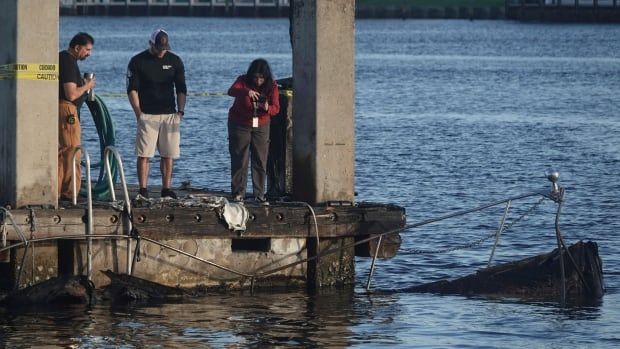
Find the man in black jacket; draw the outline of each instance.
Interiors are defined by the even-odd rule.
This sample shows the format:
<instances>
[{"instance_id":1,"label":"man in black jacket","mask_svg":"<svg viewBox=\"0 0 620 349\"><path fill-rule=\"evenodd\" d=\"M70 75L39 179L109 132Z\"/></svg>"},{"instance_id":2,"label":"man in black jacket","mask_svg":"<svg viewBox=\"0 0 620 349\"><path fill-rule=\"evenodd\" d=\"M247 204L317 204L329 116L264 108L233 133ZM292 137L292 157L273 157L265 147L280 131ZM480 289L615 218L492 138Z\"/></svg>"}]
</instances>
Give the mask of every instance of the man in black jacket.
<instances>
[{"instance_id":1,"label":"man in black jacket","mask_svg":"<svg viewBox=\"0 0 620 349\"><path fill-rule=\"evenodd\" d=\"M149 41L149 48L133 57L129 62L127 74L127 92L129 100L137 120L137 135L136 140L137 170L140 189L137 199L148 199L149 160L154 156L156 147L161 157L160 168L162 175L162 183L161 198L168 197L176 199L176 195L171 189L173 166L173 160L180 157L180 123L183 118L187 92L186 87L184 66L180 57L170 51L168 33L162 29L158 29L153 32Z\"/></svg>"}]
</instances>

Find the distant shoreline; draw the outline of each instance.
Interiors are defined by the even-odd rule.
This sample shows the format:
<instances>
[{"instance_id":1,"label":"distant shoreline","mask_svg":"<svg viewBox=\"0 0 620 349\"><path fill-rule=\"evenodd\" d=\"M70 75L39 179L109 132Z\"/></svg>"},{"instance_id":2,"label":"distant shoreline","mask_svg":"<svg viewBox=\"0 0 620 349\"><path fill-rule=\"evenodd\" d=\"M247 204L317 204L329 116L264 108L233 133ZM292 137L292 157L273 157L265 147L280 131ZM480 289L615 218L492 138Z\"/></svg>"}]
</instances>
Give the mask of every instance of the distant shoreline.
<instances>
[{"instance_id":1,"label":"distant shoreline","mask_svg":"<svg viewBox=\"0 0 620 349\"><path fill-rule=\"evenodd\" d=\"M358 5L356 9L356 18L364 19L381 18L412 19L505 19L505 11L504 7L491 6L475 7L460 6L432 7L423 7L411 5L409 6L387 6L365 5Z\"/></svg>"},{"instance_id":2,"label":"distant shoreline","mask_svg":"<svg viewBox=\"0 0 620 349\"><path fill-rule=\"evenodd\" d=\"M66 16L184 16L207 17L256 17L260 18L281 17L288 17L288 7L264 7L256 9L252 7L196 7L192 8L178 6L174 7L158 6L107 6L103 4L92 4L87 6L78 6L74 8L61 6L59 15ZM458 6L431 7L412 5L372 5L358 4L356 8L356 18L361 19L505 19L504 7L491 6L477 7Z\"/></svg>"},{"instance_id":3,"label":"distant shoreline","mask_svg":"<svg viewBox=\"0 0 620 349\"><path fill-rule=\"evenodd\" d=\"M616 23L620 22L620 1L613 6L597 6L589 5L569 6L565 4L545 5L546 2L505 4L499 7L494 1L486 6L490 2L478 1L471 1L468 6L455 6L456 1L440 2L445 6L432 6L433 2L399 3L392 1L382 4L368 0L356 4L356 19L436 19L503 20L501 19L524 21L555 22L587 22ZM60 5L60 15L67 16L148 16L235 17L264 18L289 17L289 6L197 6L179 5L171 6L163 4L153 5L148 5L144 3L134 3L130 5L119 3L106 4L100 3L77 3L73 5Z\"/></svg>"}]
</instances>

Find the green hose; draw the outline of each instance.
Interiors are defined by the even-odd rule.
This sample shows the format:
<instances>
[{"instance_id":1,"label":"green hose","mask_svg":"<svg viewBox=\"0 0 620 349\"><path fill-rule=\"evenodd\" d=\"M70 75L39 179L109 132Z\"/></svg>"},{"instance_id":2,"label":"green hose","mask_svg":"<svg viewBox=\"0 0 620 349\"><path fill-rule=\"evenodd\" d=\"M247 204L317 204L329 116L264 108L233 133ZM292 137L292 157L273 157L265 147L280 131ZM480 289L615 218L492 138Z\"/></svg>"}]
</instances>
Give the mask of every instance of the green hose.
<instances>
[{"instance_id":1,"label":"green hose","mask_svg":"<svg viewBox=\"0 0 620 349\"><path fill-rule=\"evenodd\" d=\"M104 164L104 151L106 147L115 145L115 132L113 122L106 105L97 94L95 101L86 101L95 124L99 139L100 151L100 162L97 164L91 164L91 169L99 167L99 175L96 183L92 188L92 194L93 200L104 200L111 197ZM112 153L110 156L110 168L114 184L118 176L118 164ZM85 186L83 184L80 191L80 196L86 197L87 195Z\"/></svg>"}]
</instances>

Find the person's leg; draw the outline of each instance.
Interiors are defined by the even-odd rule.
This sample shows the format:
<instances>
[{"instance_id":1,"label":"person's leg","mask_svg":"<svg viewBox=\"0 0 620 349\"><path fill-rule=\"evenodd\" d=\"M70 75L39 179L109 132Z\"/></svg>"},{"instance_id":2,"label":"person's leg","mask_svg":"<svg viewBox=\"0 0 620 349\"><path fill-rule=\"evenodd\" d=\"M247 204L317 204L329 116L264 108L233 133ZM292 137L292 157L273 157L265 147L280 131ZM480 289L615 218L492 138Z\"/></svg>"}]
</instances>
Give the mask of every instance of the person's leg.
<instances>
[{"instance_id":1,"label":"person's leg","mask_svg":"<svg viewBox=\"0 0 620 349\"><path fill-rule=\"evenodd\" d=\"M57 187L59 198L62 198L62 192L65 174L65 167L66 147L63 134L66 121L67 117L66 107L59 103L58 118L58 169L57 173L58 181L58 187Z\"/></svg>"},{"instance_id":2,"label":"person's leg","mask_svg":"<svg viewBox=\"0 0 620 349\"><path fill-rule=\"evenodd\" d=\"M158 116L147 114L142 114L137 121L137 126L135 150L137 157L137 172L141 195L148 197L147 189L150 170L150 160L154 155L157 144L157 140L159 131L159 124L160 124Z\"/></svg>"},{"instance_id":3,"label":"person's leg","mask_svg":"<svg viewBox=\"0 0 620 349\"><path fill-rule=\"evenodd\" d=\"M173 161L173 159L169 157L164 157L162 156L160 160L160 168L162 176L162 188L170 188L172 183Z\"/></svg>"},{"instance_id":4,"label":"person's leg","mask_svg":"<svg viewBox=\"0 0 620 349\"><path fill-rule=\"evenodd\" d=\"M161 121L157 146L161 157L160 162L160 170L162 177L162 187L161 196L176 199L176 195L170 188L172 187L173 165L174 159L180 158L180 117L175 113L171 114L160 115Z\"/></svg>"},{"instance_id":5,"label":"person's leg","mask_svg":"<svg viewBox=\"0 0 620 349\"><path fill-rule=\"evenodd\" d=\"M251 128L228 122L229 150L231 162L231 192L234 197L239 197L243 199L245 195L247 183L247 175L249 155L249 147L251 136Z\"/></svg>"},{"instance_id":6,"label":"person's leg","mask_svg":"<svg viewBox=\"0 0 620 349\"><path fill-rule=\"evenodd\" d=\"M267 162L269 146L269 137L270 125L268 124L252 129L251 146L252 179L253 185L253 195L259 200L264 201Z\"/></svg>"},{"instance_id":7,"label":"person's leg","mask_svg":"<svg viewBox=\"0 0 620 349\"><path fill-rule=\"evenodd\" d=\"M81 144L80 124L75 105L67 101L61 101L59 104L59 123L58 156L58 186L59 194L61 199L72 199L73 195L73 185L72 181L73 171L73 156L77 147ZM80 163L81 155L79 152L76 157L76 189L78 194L81 186L81 170Z\"/></svg>"},{"instance_id":8,"label":"person's leg","mask_svg":"<svg viewBox=\"0 0 620 349\"><path fill-rule=\"evenodd\" d=\"M137 171L139 184L140 188L147 188L150 169L150 158L146 157L138 157L137 160Z\"/></svg>"}]
</instances>

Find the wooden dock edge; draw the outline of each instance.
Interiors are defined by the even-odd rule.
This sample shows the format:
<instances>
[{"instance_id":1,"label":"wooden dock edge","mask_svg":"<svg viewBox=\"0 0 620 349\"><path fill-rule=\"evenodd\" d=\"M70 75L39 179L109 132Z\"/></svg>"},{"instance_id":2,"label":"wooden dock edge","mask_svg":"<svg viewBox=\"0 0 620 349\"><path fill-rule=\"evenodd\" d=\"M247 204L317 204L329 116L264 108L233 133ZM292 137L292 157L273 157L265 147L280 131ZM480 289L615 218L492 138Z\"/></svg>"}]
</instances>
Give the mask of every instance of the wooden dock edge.
<instances>
[{"instance_id":1,"label":"wooden dock edge","mask_svg":"<svg viewBox=\"0 0 620 349\"><path fill-rule=\"evenodd\" d=\"M306 207L281 205L263 206L247 205L250 216L246 231L241 233L228 230L227 225L212 208L198 207L133 208L134 229L132 238L127 237L127 216L117 209L100 207L93 210L94 227L92 247L92 280L98 288L108 284L109 280L101 271L108 269L118 273L127 273L127 241L131 240L130 255L135 256L133 275L167 286L189 288L201 285L206 287L240 289L252 287L321 287L348 284L354 282L355 256L373 256L376 248L376 238L356 246L357 241L405 226L405 210L399 206L376 204L351 205L314 207L315 218ZM88 218L85 208L54 209L35 208L10 211L21 233L31 242L28 248L22 246L11 250L10 258L0 265L6 271L0 279L0 288L13 288L18 279L20 288L61 275L86 275L87 244L84 238ZM400 245L400 236L396 233L381 246L379 258L391 258L396 254ZM6 224L8 245L21 241L19 234L12 225ZM136 244L139 237L140 247L136 256ZM323 255L329 249L336 252Z\"/></svg>"}]
</instances>

